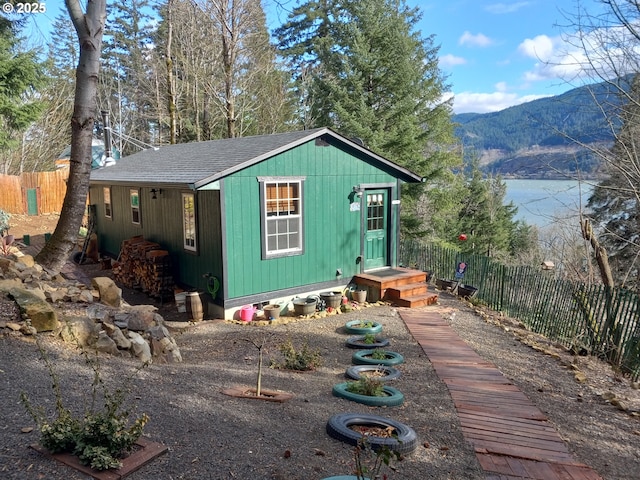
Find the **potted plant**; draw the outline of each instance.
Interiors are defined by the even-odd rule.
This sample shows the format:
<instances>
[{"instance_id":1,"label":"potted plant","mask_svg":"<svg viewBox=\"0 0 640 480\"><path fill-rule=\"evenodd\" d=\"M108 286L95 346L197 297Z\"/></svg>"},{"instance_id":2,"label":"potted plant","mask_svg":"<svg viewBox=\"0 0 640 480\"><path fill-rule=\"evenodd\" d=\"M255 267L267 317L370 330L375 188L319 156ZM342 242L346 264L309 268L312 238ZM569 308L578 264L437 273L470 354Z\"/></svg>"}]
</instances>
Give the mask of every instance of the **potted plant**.
<instances>
[{"instance_id":1,"label":"potted plant","mask_svg":"<svg viewBox=\"0 0 640 480\"><path fill-rule=\"evenodd\" d=\"M266 305L263 309L264 313L264 317L269 320L277 319L280 317L281 309L281 305L277 304L268 304L270 305Z\"/></svg>"},{"instance_id":2,"label":"potted plant","mask_svg":"<svg viewBox=\"0 0 640 480\"><path fill-rule=\"evenodd\" d=\"M297 315L309 315L315 312L317 304L317 299L312 297L305 298L298 298L293 300L294 310Z\"/></svg>"},{"instance_id":3,"label":"potted plant","mask_svg":"<svg viewBox=\"0 0 640 480\"><path fill-rule=\"evenodd\" d=\"M359 303L364 303L366 302L367 294L367 290L364 288L358 288L350 293L353 301Z\"/></svg>"}]
</instances>

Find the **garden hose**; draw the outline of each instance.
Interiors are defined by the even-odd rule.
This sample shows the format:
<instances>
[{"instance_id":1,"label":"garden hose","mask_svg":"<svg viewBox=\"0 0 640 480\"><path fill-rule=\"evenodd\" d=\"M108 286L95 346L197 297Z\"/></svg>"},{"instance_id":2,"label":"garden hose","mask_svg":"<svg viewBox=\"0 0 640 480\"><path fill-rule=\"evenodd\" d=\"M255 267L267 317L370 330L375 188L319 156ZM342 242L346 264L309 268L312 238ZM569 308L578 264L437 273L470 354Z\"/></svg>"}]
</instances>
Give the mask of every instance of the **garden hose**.
<instances>
[{"instance_id":1,"label":"garden hose","mask_svg":"<svg viewBox=\"0 0 640 480\"><path fill-rule=\"evenodd\" d=\"M207 289L208 293L212 295L213 298L215 298L220 286L220 283L216 276L210 276L207 281Z\"/></svg>"}]
</instances>

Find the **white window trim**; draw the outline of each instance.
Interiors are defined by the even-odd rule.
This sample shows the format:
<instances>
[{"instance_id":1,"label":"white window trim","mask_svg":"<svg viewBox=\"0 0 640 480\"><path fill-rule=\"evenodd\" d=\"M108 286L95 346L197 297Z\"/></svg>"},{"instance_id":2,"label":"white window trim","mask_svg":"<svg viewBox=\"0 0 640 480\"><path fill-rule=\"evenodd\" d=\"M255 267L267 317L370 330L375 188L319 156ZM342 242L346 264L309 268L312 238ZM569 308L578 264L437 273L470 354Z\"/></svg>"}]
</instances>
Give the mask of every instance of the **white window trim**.
<instances>
[{"instance_id":1,"label":"white window trim","mask_svg":"<svg viewBox=\"0 0 640 480\"><path fill-rule=\"evenodd\" d=\"M182 203L183 231L183 248L188 251L197 252L197 248L198 244L197 239L197 227L196 214L195 195L192 193L184 193L181 195ZM187 225L188 221L187 214L185 207L185 199L189 196L193 204L193 215L192 220L188 223L192 223L193 235L193 245L188 244L187 231Z\"/></svg>"},{"instance_id":2,"label":"white window trim","mask_svg":"<svg viewBox=\"0 0 640 480\"><path fill-rule=\"evenodd\" d=\"M268 259L305 254L304 253L305 236L304 227L304 182L307 178L302 176L280 177L270 176L268 177L257 177L260 187L260 205L261 227L261 250L263 259ZM266 198L266 187L268 183L297 183L299 187L298 189L299 201L299 214L292 216L286 216L285 218L297 218L300 240L299 247L283 250L268 251L268 222L273 221L277 221L278 217L268 217L266 210L267 201ZM278 218L283 219L283 217Z\"/></svg>"},{"instance_id":3,"label":"white window trim","mask_svg":"<svg viewBox=\"0 0 640 480\"><path fill-rule=\"evenodd\" d=\"M105 217L111 219L113 218L113 209L111 195L111 187L103 187L104 213ZM108 201L107 203L107 199L108 197Z\"/></svg>"},{"instance_id":4,"label":"white window trim","mask_svg":"<svg viewBox=\"0 0 640 480\"><path fill-rule=\"evenodd\" d=\"M140 198L140 194L139 189L130 189L130 206L131 220L134 225L140 225L141 223L141 217ZM138 205L134 206L131 200L134 194L137 196L138 200ZM137 210L138 214L138 222L134 221L134 210Z\"/></svg>"}]
</instances>

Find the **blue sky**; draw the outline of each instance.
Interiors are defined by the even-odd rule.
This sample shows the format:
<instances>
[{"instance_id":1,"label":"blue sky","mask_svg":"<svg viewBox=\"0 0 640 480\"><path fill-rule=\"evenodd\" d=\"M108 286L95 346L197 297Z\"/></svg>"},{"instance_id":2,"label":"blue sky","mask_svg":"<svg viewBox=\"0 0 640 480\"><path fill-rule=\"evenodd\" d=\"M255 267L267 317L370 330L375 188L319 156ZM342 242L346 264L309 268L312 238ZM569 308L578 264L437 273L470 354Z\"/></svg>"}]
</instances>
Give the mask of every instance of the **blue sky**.
<instances>
[{"instance_id":1,"label":"blue sky","mask_svg":"<svg viewBox=\"0 0 640 480\"><path fill-rule=\"evenodd\" d=\"M566 26L576 7L576 0L407 0L408 5L418 7L423 16L419 26L423 36L435 35L435 44L440 46L440 68L448 77L455 113L473 112L482 113L496 111L545 96L557 95L579 85L579 83L567 83L576 79L570 46L562 40L562 33L570 31ZM298 4L297 0L267 0L262 2L268 14L270 26L276 26L286 19L287 10ZM33 14L39 26L34 32L34 37L47 34L47 24L59 14L63 0L46 0L47 10L46 14ZM598 0L579 0L583 8L594 8Z\"/></svg>"}]
</instances>

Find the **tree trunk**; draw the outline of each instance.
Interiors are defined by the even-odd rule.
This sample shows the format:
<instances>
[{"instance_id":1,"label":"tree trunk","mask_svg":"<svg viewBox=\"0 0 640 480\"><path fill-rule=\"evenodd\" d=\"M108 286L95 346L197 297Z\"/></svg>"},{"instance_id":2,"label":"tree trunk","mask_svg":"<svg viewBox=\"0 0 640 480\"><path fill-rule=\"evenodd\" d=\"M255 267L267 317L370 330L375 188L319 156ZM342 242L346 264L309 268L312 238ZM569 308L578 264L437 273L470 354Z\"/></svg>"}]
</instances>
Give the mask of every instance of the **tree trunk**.
<instances>
[{"instance_id":1,"label":"tree trunk","mask_svg":"<svg viewBox=\"0 0 640 480\"><path fill-rule=\"evenodd\" d=\"M167 39L165 53L165 57L167 73L168 102L170 137L170 144L177 144L177 116L175 79L173 73L172 47L173 27L173 21L172 14L173 5L172 0L169 0L167 5L168 13L168 24Z\"/></svg>"},{"instance_id":2,"label":"tree trunk","mask_svg":"<svg viewBox=\"0 0 640 480\"><path fill-rule=\"evenodd\" d=\"M95 118L97 111L96 99L97 95L102 40L106 18L106 0L88 0L85 14L82 10L79 0L64 0L77 34L80 48L79 62L76 71L76 82L73 114L71 119L72 133L70 164L70 171L60 219L52 236L36 259L42 266L56 273L62 269L75 245L86 207L92 159L92 143Z\"/></svg>"}]
</instances>

